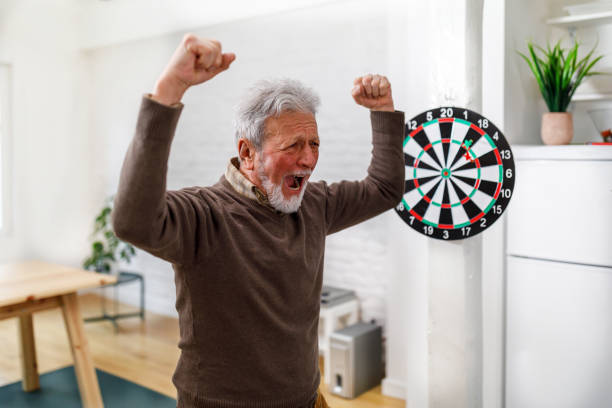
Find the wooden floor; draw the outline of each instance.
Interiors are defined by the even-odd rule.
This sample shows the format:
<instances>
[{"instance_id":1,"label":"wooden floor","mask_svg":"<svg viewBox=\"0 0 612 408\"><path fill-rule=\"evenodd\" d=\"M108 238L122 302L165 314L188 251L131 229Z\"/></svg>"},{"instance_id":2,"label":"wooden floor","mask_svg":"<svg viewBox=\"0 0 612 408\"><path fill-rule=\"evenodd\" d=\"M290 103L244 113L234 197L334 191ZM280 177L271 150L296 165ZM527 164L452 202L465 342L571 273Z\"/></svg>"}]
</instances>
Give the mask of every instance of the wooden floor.
<instances>
[{"instance_id":1,"label":"wooden floor","mask_svg":"<svg viewBox=\"0 0 612 408\"><path fill-rule=\"evenodd\" d=\"M120 331L116 334L110 322L85 323L85 327L96 367L115 375L159 392L176 399L176 392L171 379L180 352L177 346L179 338L178 319L148 313L143 324L138 317L120 320ZM60 309L34 313L34 328L39 371L43 373L67 366L72 364L66 332ZM0 320L0 386L21 380L21 372L17 328L17 319ZM406 406L404 400L383 396L379 386L363 394L358 399L348 400L330 395L326 386L322 386L322 390L329 405L334 408L397 408ZM100 309L99 298L93 294L87 294L80 297L81 311L84 317L96 315ZM121 311L129 311L130 307L122 306Z\"/></svg>"}]
</instances>

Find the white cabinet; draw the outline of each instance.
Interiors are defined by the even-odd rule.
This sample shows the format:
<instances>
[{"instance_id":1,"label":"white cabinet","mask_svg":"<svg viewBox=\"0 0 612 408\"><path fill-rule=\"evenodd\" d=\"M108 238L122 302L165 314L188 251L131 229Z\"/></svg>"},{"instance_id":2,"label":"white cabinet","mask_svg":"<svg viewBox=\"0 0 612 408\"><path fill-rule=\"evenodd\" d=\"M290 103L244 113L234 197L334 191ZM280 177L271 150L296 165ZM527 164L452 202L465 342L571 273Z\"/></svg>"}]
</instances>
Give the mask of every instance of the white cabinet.
<instances>
[{"instance_id":1,"label":"white cabinet","mask_svg":"<svg viewBox=\"0 0 612 408\"><path fill-rule=\"evenodd\" d=\"M531 147L513 148L516 161L516 182L508 216L508 254L587 264L612 266L612 171L612 147L602 146L557 146L553 147Z\"/></svg>"},{"instance_id":2,"label":"white cabinet","mask_svg":"<svg viewBox=\"0 0 612 408\"><path fill-rule=\"evenodd\" d=\"M516 183L508 217L508 237L506 356L506 408L595 408L612 406L612 279L612 147L592 146L515 147Z\"/></svg>"},{"instance_id":3,"label":"white cabinet","mask_svg":"<svg viewBox=\"0 0 612 408\"><path fill-rule=\"evenodd\" d=\"M510 257L508 263L506 374L506 408L599 408L612 406L612 300L612 268L582 266L564 263Z\"/></svg>"}]
</instances>

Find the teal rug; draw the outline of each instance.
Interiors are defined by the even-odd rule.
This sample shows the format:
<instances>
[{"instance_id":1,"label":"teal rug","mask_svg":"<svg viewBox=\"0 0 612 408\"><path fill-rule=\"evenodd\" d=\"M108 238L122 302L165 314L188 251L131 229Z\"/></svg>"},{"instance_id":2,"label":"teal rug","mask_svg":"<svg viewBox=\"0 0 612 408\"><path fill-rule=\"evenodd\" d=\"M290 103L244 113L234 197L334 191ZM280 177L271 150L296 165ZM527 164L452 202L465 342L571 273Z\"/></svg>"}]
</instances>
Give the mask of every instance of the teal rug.
<instances>
[{"instance_id":1,"label":"teal rug","mask_svg":"<svg viewBox=\"0 0 612 408\"><path fill-rule=\"evenodd\" d=\"M40 389L32 392L23 392L21 381L0 387L0 407L13 408L31 407L35 408L42 407L81 408L81 401L73 365L56 371L40 375ZM176 408L176 400L131 382L98 369L95 369L100 386L103 400L106 408Z\"/></svg>"}]
</instances>

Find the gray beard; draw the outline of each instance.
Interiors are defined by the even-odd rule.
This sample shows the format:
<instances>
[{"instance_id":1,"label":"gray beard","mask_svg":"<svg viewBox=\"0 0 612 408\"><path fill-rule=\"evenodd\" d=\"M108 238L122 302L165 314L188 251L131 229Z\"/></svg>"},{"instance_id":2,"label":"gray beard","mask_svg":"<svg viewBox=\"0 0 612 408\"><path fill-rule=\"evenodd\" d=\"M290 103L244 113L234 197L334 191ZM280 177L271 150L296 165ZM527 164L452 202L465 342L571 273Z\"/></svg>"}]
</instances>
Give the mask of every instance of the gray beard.
<instances>
[{"instance_id":1,"label":"gray beard","mask_svg":"<svg viewBox=\"0 0 612 408\"><path fill-rule=\"evenodd\" d=\"M263 171L263 157L259 162L258 171L257 169L258 176L261 181L268 198L268 200L271 206L278 211L289 214L292 213L297 212L301 204L307 185L307 181L303 181L303 185L299 195L286 199L283 194L282 189L282 185L277 185L271 182L271 180L267 177Z\"/></svg>"}]
</instances>

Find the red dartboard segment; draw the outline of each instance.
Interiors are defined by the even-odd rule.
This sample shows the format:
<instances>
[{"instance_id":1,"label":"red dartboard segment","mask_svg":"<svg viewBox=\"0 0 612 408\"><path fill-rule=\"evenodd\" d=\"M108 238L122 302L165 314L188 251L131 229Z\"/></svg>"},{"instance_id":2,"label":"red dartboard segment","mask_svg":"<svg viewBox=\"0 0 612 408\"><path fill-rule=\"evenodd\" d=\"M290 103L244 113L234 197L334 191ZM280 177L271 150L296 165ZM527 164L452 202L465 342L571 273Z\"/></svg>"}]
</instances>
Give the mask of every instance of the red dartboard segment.
<instances>
[{"instance_id":1,"label":"red dartboard segment","mask_svg":"<svg viewBox=\"0 0 612 408\"><path fill-rule=\"evenodd\" d=\"M476 222L485 215L482 211L480 214L470 220L470 221L472 224Z\"/></svg>"},{"instance_id":2,"label":"red dartboard segment","mask_svg":"<svg viewBox=\"0 0 612 408\"><path fill-rule=\"evenodd\" d=\"M412 137L413 137L417 134L421 132L423 129L422 125L421 125L416 128L416 129L411 132L409 136Z\"/></svg>"},{"instance_id":3,"label":"red dartboard segment","mask_svg":"<svg viewBox=\"0 0 612 408\"><path fill-rule=\"evenodd\" d=\"M486 132L474 124L472 122L471 127L471 128L475 130L477 132L483 137Z\"/></svg>"},{"instance_id":4,"label":"red dartboard segment","mask_svg":"<svg viewBox=\"0 0 612 408\"><path fill-rule=\"evenodd\" d=\"M411 215L412 215L418 220L422 222L423 218L418 214L411 209L410 211L409 211Z\"/></svg>"},{"instance_id":5,"label":"red dartboard segment","mask_svg":"<svg viewBox=\"0 0 612 408\"><path fill-rule=\"evenodd\" d=\"M437 166L433 169L430 164L423 164L417 159L411 164L406 165L406 190L400 206L395 209L402 219L412 228L418 232L434 238L448 240L462 239L478 234L496 221L508 205L514 184L515 170L510 147L499 129L490 121L475 112L459 107L443 107L424 112L410 120L405 127L404 154L414 158L422 157L423 153L435 150ZM425 195L422 190L424 181L433 188ZM478 173L470 172L462 173L471 168ZM507 149L511 154L500 154ZM506 195L505 189L511 190Z\"/></svg>"},{"instance_id":6,"label":"red dartboard segment","mask_svg":"<svg viewBox=\"0 0 612 408\"><path fill-rule=\"evenodd\" d=\"M496 191L494 195L494 200L498 200L497 199L501 190L502 184L503 183L498 183Z\"/></svg>"},{"instance_id":7,"label":"red dartboard segment","mask_svg":"<svg viewBox=\"0 0 612 408\"><path fill-rule=\"evenodd\" d=\"M494 148L495 157L496 155L497 163L500 165L502 165L502 162L501 157L497 148L495 150Z\"/></svg>"}]
</instances>

